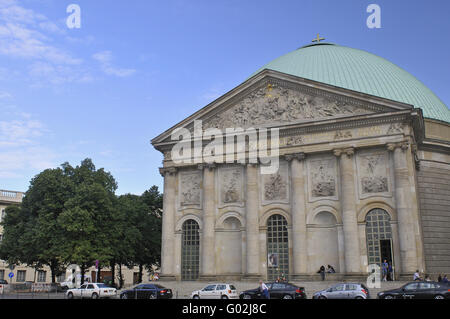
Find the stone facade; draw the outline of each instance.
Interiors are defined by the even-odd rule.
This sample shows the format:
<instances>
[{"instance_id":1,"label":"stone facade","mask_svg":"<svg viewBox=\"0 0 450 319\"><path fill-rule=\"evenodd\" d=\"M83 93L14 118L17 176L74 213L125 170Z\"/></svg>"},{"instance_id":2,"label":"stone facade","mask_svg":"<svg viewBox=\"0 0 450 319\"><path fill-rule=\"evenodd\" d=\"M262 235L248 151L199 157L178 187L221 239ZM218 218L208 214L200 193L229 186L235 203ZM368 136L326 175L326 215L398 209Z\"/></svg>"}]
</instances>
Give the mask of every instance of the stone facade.
<instances>
[{"instance_id":1,"label":"stone facade","mask_svg":"<svg viewBox=\"0 0 450 319\"><path fill-rule=\"evenodd\" d=\"M340 89L315 82L265 70L178 125L193 131L193 120L203 120L206 128L249 127L279 128L279 170L272 174L262 174L262 163L217 163L209 165L194 163L175 163L169 155L171 145L170 130L152 140L153 145L165 155L161 172L165 179L163 224L162 275L172 279L183 279L183 267L180 263L182 249L186 249L183 225L188 219L198 223L200 236L199 279L233 278L250 280L270 277L274 270L268 262L268 250L274 251L276 245L287 248L289 253L285 257L280 247L279 260L276 270L292 278L300 279L313 276L321 265L331 265L342 275L351 279L367 275L369 256L378 260L388 257L394 266L396 278L407 278L418 269L422 271L450 271L448 255L448 228L437 223L448 222L447 188L446 179L449 175L448 158L442 159L440 166L424 165L419 157L421 144L425 141L424 120L419 110L403 104ZM386 221L367 223L367 216L376 210L386 214ZM445 143L437 151L431 146L431 154L450 152ZM368 236L377 236L375 250L367 245ZM440 190L432 193L423 183ZM271 217L280 215L275 226Z\"/></svg>"}]
</instances>

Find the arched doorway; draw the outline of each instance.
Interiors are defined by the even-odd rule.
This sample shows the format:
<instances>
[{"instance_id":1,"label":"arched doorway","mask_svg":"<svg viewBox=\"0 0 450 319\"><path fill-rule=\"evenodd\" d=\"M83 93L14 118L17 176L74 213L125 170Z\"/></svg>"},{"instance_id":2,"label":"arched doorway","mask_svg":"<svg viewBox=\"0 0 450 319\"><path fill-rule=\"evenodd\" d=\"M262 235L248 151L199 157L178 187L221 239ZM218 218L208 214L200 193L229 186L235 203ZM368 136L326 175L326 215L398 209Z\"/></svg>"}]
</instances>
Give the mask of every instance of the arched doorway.
<instances>
[{"instance_id":1,"label":"arched doorway","mask_svg":"<svg viewBox=\"0 0 450 319\"><path fill-rule=\"evenodd\" d=\"M267 222L267 268L268 280L275 280L279 277L284 276L288 281L289 271L289 247L287 223L286 219L282 215L277 214L270 216Z\"/></svg>"},{"instance_id":2,"label":"arched doorway","mask_svg":"<svg viewBox=\"0 0 450 319\"><path fill-rule=\"evenodd\" d=\"M182 236L181 259L181 280L194 280L198 279L199 275L200 253L200 244L199 225L195 220L189 219L184 222L182 226Z\"/></svg>"},{"instance_id":3,"label":"arched doorway","mask_svg":"<svg viewBox=\"0 0 450 319\"><path fill-rule=\"evenodd\" d=\"M309 238L308 239L308 251L309 253L308 258L310 265L310 271L314 273L318 271L322 265L326 268L329 264L334 268L336 272L340 272L339 249L339 244L337 224L337 219L333 213L326 211L320 211L313 218L312 224L308 225Z\"/></svg>"},{"instance_id":4,"label":"arched doorway","mask_svg":"<svg viewBox=\"0 0 450 319\"><path fill-rule=\"evenodd\" d=\"M237 217L227 217L222 224L223 228L216 232L216 264L218 273L225 275L240 275L242 271L242 240L241 223Z\"/></svg>"},{"instance_id":5,"label":"arched doorway","mask_svg":"<svg viewBox=\"0 0 450 319\"><path fill-rule=\"evenodd\" d=\"M370 211L366 216L366 240L367 246L368 264L376 264L381 266L382 261L386 259L393 267L393 255L392 232L390 218L389 214L385 210L377 208Z\"/></svg>"}]
</instances>

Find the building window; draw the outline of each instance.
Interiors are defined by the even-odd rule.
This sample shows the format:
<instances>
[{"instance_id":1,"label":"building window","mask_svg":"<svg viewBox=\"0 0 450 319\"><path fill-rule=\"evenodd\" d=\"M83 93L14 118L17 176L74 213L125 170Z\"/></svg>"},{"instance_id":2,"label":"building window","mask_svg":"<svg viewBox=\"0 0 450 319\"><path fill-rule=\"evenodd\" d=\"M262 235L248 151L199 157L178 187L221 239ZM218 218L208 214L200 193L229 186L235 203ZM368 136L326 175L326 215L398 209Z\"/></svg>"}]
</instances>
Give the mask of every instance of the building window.
<instances>
[{"instance_id":1,"label":"building window","mask_svg":"<svg viewBox=\"0 0 450 319\"><path fill-rule=\"evenodd\" d=\"M38 271L37 278L37 282L46 282L46 273L48 272L44 271Z\"/></svg>"},{"instance_id":2,"label":"building window","mask_svg":"<svg viewBox=\"0 0 450 319\"><path fill-rule=\"evenodd\" d=\"M0 280L4 280L5 278L5 270L0 270Z\"/></svg>"},{"instance_id":3,"label":"building window","mask_svg":"<svg viewBox=\"0 0 450 319\"><path fill-rule=\"evenodd\" d=\"M278 215L273 215L268 219L267 226L267 259L268 280L275 280L279 277L284 277L288 281L289 269L289 248L287 224L286 220L283 216L276 214Z\"/></svg>"},{"instance_id":4,"label":"building window","mask_svg":"<svg viewBox=\"0 0 450 319\"><path fill-rule=\"evenodd\" d=\"M18 270L17 273L17 277L16 281L19 282L25 282L26 278L26 271L24 270Z\"/></svg>"},{"instance_id":5,"label":"building window","mask_svg":"<svg viewBox=\"0 0 450 319\"><path fill-rule=\"evenodd\" d=\"M193 220L188 220L183 223L182 230L182 240L181 273L181 280L194 280L198 279L199 273L199 253L200 247L199 226L197 222Z\"/></svg>"},{"instance_id":6,"label":"building window","mask_svg":"<svg viewBox=\"0 0 450 319\"><path fill-rule=\"evenodd\" d=\"M57 278L56 277L57 282L61 283L65 281L65 273L62 273L58 275Z\"/></svg>"},{"instance_id":7,"label":"building window","mask_svg":"<svg viewBox=\"0 0 450 319\"><path fill-rule=\"evenodd\" d=\"M368 260L368 264L376 264L381 266L382 261L386 259L392 265L393 260L392 247L392 233L389 214L382 209L374 209L367 214L366 219L366 237Z\"/></svg>"}]
</instances>

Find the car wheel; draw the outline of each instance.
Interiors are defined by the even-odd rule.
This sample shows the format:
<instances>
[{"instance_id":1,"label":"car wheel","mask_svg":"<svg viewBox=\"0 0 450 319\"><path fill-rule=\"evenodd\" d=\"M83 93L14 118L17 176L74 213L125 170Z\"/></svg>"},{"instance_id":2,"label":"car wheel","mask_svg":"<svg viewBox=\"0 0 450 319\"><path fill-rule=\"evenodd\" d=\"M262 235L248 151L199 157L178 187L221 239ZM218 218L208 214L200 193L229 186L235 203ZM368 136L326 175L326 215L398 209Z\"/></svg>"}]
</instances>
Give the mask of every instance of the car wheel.
<instances>
[{"instance_id":1,"label":"car wheel","mask_svg":"<svg viewBox=\"0 0 450 319\"><path fill-rule=\"evenodd\" d=\"M328 299L326 297L321 295L320 297L319 295L319 299Z\"/></svg>"},{"instance_id":2,"label":"car wheel","mask_svg":"<svg viewBox=\"0 0 450 319\"><path fill-rule=\"evenodd\" d=\"M98 299L99 297L97 293L93 293L91 297L91 299Z\"/></svg>"},{"instance_id":3,"label":"car wheel","mask_svg":"<svg viewBox=\"0 0 450 319\"><path fill-rule=\"evenodd\" d=\"M390 295L386 295L385 297L384 295L384 299L394 299L394 297Z\"/></svg>"},{"instance_id":4,"label":"car wheel","mask_svg":"<svg viewBox=\"0 0 450 319\"><path fill-rule=\"evenodd\" d=\"M195 295L194 294L193 299L199 299L201 298L197 295Z\"/></svg>"},{"instance_id":5,"label":"car wheel","mask_svg":"<svg viewBox=\"0 0 450 319\"><path fill-rule=\"evenodd\" d=\"M290 295L285 295L284 294L283 299L292 299L294 298Z\"/></svg>"},{"instance_id":6,"label":"car wheel","mask_svg":"<svg viewBox=\"0 0 450 319\"><path fill-rule=\"evenodd\" d=\"M359 296L358 295L355 299L361 300L364 299L363 297Z\"/></svg>"},{"instance_id":7,"label":"car wheel","mask_svg":"<svg viewBox=\"0 0 450 319\"><path fill-rule=\"evenodd\" d=\"M444 299L446 298L442 295L437 295L433 297L435 298L433 299Z\"/></svg>"},{"instance_id":8,"label":"car wheel","mask_svg":"<svg viewBox=\"0 0 450 319\"><path fill-rule=\"evenodd\" d=\"M246 294L243 296L243 299L252 299L251 296L252 295Z\"/></svg>"},{"instance_id":9,"label":"car wheel","mask_svg":"<svg viewBox=\"0 0 450 319\"><path fill-rule=\"evenodd\" d=\"M228 299L228 296L224 295L223 296L222 294L221 299Z\"/></svg>"},{"instance_id":10,"label":"car wheel","mask_svg":"<svg viewBox=\"0 0 450 319\"><path fill-rule=\"evenodd\" d=\"M71 292L69 292L67 296L68 299L73 299L74 297L73 293Z\"/></svg>"},{"instance_id":11,"label":"car wheel","mask_svg":"<svg viewBox=\"0 0 450 319\"><path fill-rule=\"evenodd\" d=\"M128 297L126 293L120 295L120 299L128 299Z\"/></svg>"}]
</instances>

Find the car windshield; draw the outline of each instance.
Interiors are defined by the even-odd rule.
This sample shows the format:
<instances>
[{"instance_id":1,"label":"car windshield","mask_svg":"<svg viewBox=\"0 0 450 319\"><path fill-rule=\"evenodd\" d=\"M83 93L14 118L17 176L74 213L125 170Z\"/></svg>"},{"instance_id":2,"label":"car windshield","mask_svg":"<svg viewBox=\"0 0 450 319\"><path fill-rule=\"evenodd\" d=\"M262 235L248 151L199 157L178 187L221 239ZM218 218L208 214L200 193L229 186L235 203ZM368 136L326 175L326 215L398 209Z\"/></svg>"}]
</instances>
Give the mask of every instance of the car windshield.
<instances>
[{"instance_id":1,"label":"car windshield","mask_svg":"<svg viewBox=\"0 0 450 319\"><path fill-rule=\"evenodd\" d=\"M230 285L230 289L232 290L236 290L235 286L234 285Z\"/></svg>"},{"instance_id":2,"label":"car windshield","mask_svg":"<svg viewBox=\"0 0 450 319\"><path fill-rule=\"evenodd\" d=\"M97 284L98 288L111 288L105 284L101 283L103 284Z\"/></svg>"}]
</instances>

